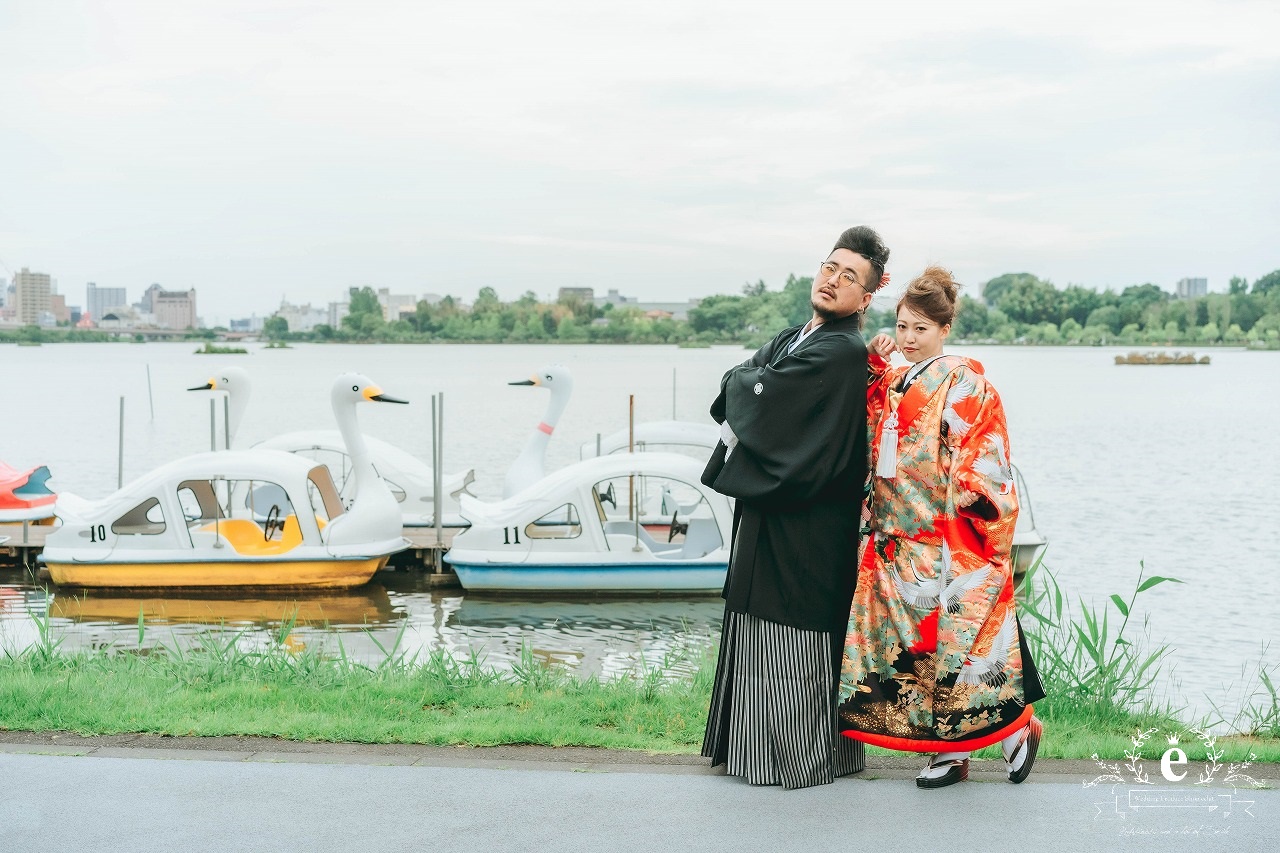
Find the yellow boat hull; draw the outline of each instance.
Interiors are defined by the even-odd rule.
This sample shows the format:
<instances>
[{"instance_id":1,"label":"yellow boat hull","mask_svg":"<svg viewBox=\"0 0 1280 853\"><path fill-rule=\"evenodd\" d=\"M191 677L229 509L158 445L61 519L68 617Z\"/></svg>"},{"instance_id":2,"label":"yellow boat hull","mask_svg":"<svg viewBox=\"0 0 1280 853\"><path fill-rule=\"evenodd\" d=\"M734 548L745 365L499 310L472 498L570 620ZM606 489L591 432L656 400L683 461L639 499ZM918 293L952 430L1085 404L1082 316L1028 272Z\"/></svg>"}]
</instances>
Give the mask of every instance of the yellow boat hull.
<instances>
[{"instance_id":1,"label":"yellow boat hull","mask_svg":"<svg viewBox=\"0 0 1280 853\"><path fill-rule=\"evenodd\" d=\"M135 624L140 615L149 623L216 625L243 623L270 624L290 620L300 625L375 626L394 622L395 612L385 588L373 584L354 590L297 590L278 592L239 589L202 591L198 590L149 592L104 590L59 591L50 601L49 615L79 622L107 622L121 624Z\"/></svg>"},{"instance_id":2,"label":"yellow boat hull","mask_svg":"<svg viewBox=\"0 0 1280 853\"><path fill-rule=\"evenodd\" d=\"M90 588L216 588L239 587L276 589L283 588L349 588L366 584L376 571L386 564L388 556L347 560L197 562L115 563L46 563L54 584Z\"/></svg>"}]
</instances>

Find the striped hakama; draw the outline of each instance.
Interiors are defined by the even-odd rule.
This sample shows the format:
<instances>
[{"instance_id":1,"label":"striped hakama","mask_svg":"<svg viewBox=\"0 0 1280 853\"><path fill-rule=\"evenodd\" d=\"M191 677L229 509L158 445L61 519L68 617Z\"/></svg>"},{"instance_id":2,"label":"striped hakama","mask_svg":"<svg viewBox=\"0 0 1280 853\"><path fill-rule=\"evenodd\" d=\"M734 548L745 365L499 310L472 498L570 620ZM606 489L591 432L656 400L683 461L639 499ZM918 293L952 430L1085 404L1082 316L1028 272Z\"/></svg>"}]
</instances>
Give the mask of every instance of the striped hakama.
<instances>
[{"instance_id":1,"label":"striped hakama","mask_svg":"<svg viewBox=\"0 0 1280 853\"><path fill-rule=\"evenodd\" d=\"M864 745L838 734L837 703L838 672L843 639L831 633L795 628L726 610L712 700L702 752L715 766L726 762L728 773L755 785L779 785L791 789L831 783L836 778L864 769Z\"/></svg>"}]
</instances>

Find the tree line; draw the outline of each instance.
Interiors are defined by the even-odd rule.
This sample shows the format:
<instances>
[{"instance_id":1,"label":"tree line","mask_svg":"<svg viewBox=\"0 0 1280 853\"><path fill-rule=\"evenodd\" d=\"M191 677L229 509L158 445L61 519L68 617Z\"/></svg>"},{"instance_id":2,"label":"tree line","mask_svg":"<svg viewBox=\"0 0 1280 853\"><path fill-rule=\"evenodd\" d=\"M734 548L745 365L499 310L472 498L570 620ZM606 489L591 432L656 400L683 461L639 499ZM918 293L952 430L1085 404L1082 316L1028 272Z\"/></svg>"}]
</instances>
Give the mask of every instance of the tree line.
<instances>
[{"instance_id":1,"label":"tree line","mask_svg":"<svg viewBox=\"0 0 1280 853\"><path fill-rule=\"evenodd\" d=\"M502 302L492 288L484 287L469 308L451 295L434 304L421 300L413 313L392 321L385 320L375 292L369 287L351 289L350 312L337 327L322 325L307 333L290 332L283 317L269 318L264 331L273 340L385 342L670 343L689 345L735 343L758 345L789 326L804 322L811 316L810 294L813 278L792 275L775 291L761 281L743 286L741 294L709 295L683 319L648 316L635 307L597 305L573 296L546 303L529 291L513 302ZM1181 300L1150 282L1104 292L1072 284L1062 289L1030 273L1009 273L994 278L982 285L979 296L962 295L952 332L953 340L996 343L1099 345L1110 344L1236 344L1280 349L1280 269L1252 282L1232 277L1228 292ZM870 309L864 326L870 331L890 330L896 321L893 310Z\"/></svg>"},{"instance_id":2,"label":"tree line","mask_svg":"<svg viewBox=\"0 0 1280 853\"><path fill-rule=\"evenodd\" d=\"M352 288L348 313L338 326L320 325L307 332L291 331L284 317L274 316L264 322L264 336L274 341L426 343L431 342L512 343L637 343L699 345L737 343L756 347L786 327L807 321L812 312L809 300L813 278L791 275L774 291L761 280L743 287L741 293L708 296L683 319L648 315L633 306L596 305L571 294L553 302L540 301L532 291L511 302L502 302L492 288L484 287L469 307L451 295L435 303L419 300L413 312L388 322L372 287ZM1232 277L1227 292L1180 300L1150 282L1104 292L1072 284L1063 288L1029 273L1007 273L984 283L976 295L962 295L952 332L952 340L1013 344L1134 345L1225 344L1280 349L1280 269L1251 282ZM49 330L32 327L0 331L0 342L83 341L114 339L110 332L65 329ZM894 311L871 309L864 324L869 333L893 328ZM191 330L191 338L212 339L220 329Z\"/></svg>"}]
</instances>

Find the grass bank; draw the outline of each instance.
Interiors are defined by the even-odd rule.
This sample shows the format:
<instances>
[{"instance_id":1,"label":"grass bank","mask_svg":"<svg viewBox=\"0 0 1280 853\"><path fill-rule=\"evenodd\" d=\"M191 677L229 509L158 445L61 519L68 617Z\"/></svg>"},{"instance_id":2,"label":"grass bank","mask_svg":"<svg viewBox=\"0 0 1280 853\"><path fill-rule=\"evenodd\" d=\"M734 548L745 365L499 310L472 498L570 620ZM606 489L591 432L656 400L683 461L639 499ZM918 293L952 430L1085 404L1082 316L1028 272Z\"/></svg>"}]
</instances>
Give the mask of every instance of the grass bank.
<instances>
[{"instance_id":1,"label":"grass bank","mask_svg":"<svg viewBox=\"0 0 1280 853\"><path fill-rule=\"evenodd\" d=\"M714 669L714 649L696 649L681 661L667 661L631 679L603 680L549 667L529 653L508 672L438 652L424 659L408 659L389 649L381 665L372 666L312 651L292 652L286 642L292 625L281 625L275 644L262 650L243 650L234 638L214 646L62 653L45 620L36 646L0 654L0 729L41 731L66 730L81 734L260 735L307 741L495 745L591 746L664 752L697 752L702 737ZM1144 651L1140 639L1131 638L1130 617L1138 594L1167 579L1141 578L1128 600L1115 595L1101 614L1081 604L1077 621L1051 576L1044 576L1028 600L1023 619L1049 696L1036 707L1046 726L1042 757L1124 759L1141 732L1184 732L1213 722L1182 720L1177 710L1154 706L1147 698L1168 649ZM1260 675L1269 692L1245 714L1247 736L1219 737L1220 760L1280 762L1280 706L1265 670ZM662 675L676 664L691 676L671 678ZM1118 626L1111 626L1110 608L1124 615ZM994 747L979 755L998 757Z\"/></svg>"}]
</instances>

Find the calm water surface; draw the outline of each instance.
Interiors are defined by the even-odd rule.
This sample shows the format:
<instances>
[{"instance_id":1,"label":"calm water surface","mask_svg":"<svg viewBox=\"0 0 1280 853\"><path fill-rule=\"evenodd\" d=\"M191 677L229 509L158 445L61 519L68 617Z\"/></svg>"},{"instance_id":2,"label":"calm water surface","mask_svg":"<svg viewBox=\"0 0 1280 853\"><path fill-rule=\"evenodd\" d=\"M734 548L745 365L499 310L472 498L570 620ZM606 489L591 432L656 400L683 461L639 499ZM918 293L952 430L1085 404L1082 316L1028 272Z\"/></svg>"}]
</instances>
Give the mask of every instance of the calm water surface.
<instances>
[{"instance_id":1,"label":"calm water surface","mask_svg":"<svg viewBox=\"0 0 1280 853\"><path fill-rule=\"evenodd\" d=\"M1153 640L1177 647L1165 689L1169 698L1200 709L1239 702L1242 667L1256 664L1280 620L1271 604L1280 592L1280 456L1270 448L1266 431L1280 420L1280 353L1213 350L1211 366L1113 366L1114 348L955 348L982 361L1006 403L1013 454L1029 485L1037 526L1052 540L1046 561L1070 595L1097 602L1131 589L1145 560L1146 572L1185 580L1156 587L1140 599ZM429 459L430 394L445 393L445 469L475 468L479 497L499 498L504 474L546 406L545 390L507 385L554 361L572 368L576 389L548 450L548 470L576 461L579 444L626 426L628 394L636 395L637 420L704 419L723 370L747 356L740 348L557 346L298 346L229 357L194 355L195 344L0 346L0 459L14 465L49 464L56 488L96 499L115 490L118 398L126 397L125 478L137 476L159 463L209 448L209 395L182 390L205 382L222 363L249 369L255 390L235 444L245 446L287 430L332 426L328 385L339 372L357 369L412 405L361 407L363 430ZM606 674L658 663L719 631L720 606L716 599L526 601L427 591L414 576L388 574L358 592L249 602L220 599L115 598L91 592L83 599L44 590L19 573L0 574L0 643L28 645L36 634L31 612L48 606L67 647L136 644L139 608L147 619L146 644L237 627L244 643L269 642L284 610L297 606L300 621L292 642L331 644L339 634L347 651L372 658L400 635L402 650L475 651L497 665L513 659L525 643L543 658ZM150 366L154 420L147 400Z\"/></svg>"}]
</instances>

